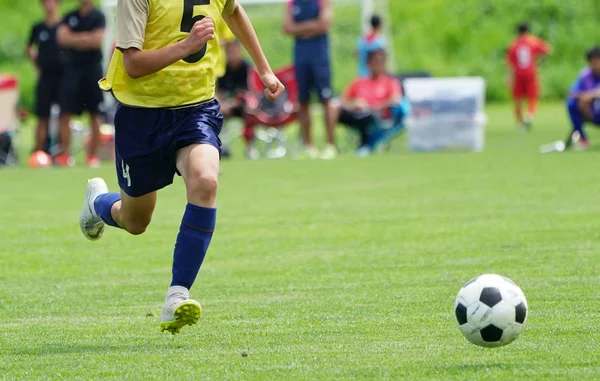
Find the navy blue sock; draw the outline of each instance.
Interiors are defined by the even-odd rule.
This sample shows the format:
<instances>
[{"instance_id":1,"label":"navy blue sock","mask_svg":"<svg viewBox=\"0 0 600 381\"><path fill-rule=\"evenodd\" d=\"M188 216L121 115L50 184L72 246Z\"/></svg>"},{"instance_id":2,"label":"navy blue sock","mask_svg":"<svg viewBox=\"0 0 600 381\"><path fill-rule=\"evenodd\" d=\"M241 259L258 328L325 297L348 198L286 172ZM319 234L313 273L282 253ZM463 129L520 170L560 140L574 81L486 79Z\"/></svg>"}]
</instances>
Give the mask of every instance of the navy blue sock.
<instances>
[{"instance_id":1,"label":"navy blue sock","mask_svg":"<svg viewBox=\"0 0 600 381\"><path fill-rule=\"evenodd\" d=\"M212 238L216 222L216 209L200 207L192 204L188 204L181 224L174 251L174 258L172 270L172 281L171 286L182 286L190 289L194 282L201 266Z\"/></svg>"},{"instance_id":2,"label":"navy blue sock","mask_svg":"<svg viewBox=\"0 0 600 381\"><path fill-rule=\"evenodd\" d=\"M120 194L116 193L104 193L106 194L99 195L94 202L94 208L97 215L107 224L114 227L120 228L116 223L113 218L111 214L111 208L116 202L121 200Z\"/></svg>"}]
</instances>

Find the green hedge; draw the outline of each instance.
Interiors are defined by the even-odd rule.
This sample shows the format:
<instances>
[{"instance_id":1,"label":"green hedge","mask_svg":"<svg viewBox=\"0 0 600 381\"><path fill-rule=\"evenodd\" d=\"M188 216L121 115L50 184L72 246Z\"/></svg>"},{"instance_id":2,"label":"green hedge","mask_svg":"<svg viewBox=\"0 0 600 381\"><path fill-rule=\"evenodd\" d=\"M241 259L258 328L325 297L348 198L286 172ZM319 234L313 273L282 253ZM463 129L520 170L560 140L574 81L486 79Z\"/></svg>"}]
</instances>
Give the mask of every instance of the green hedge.
<instances>
[{"instance_id":1,"label":"green hedge","mask_svg":"<svg viewBox=\"0 0 600 381\"><path fill-rule=\"evenodd\" d=\"M561 0L431 0L399 1L391 0L398 5L392 7L392 26L398 66L402 70L428 69L436 76L479 75L485 77L488 84L488 100L500 101L508 99L506 68L504 59L506 47L514 36L514 28L521 20L531 20L533 32L550 42L555 52L543 62L540 69L544 99L561 99L578 72L585 64L584 51L592 45L600 43L600 30L598 22L600 18L600 0L565 1Z\"/></svg>"},{"instance_id":2,"label":"green hedge","mask_svg":"<svg viewBox=\"0 0 600 381\"><path fill-rule=\"evenodd\" d=\"M390 10L389 19L395 46L396 67L401 71L427 70L438 76L477 75L485 77L488 83L488 100L493 101L503 101L509 98L506 83L505 49L514 36L514 27L520 20L531 20L534 32L549 41L554 47L554 53L541 64L541 73L544 99L561 99L577 72L585 65L582 53L590 46L600 42L600 1L596 0L414 0L408 1L388 0ZM42 17L37 0L26 1L0 0L0 11L3 16L0 28L0 71L17 73L21 79L24 106L31 106L33 100L34 70L24 57L24 48L32 23ZM343 54L334 54L335 60L335 87L338 92L355 72L355 63L348 60L353 51L355 35L358 28L352 27L358 20L357 15L350 12L340 11L336 17L337 32L334 47L343 50ZM275 12L267 13L270 18L255 17L259 35L273 62L279 65L290 61L290 41L280 33L281 12L278 8ZM62 0L62 10L74 9L78 0Z\"/></svg>"}]
</instances>

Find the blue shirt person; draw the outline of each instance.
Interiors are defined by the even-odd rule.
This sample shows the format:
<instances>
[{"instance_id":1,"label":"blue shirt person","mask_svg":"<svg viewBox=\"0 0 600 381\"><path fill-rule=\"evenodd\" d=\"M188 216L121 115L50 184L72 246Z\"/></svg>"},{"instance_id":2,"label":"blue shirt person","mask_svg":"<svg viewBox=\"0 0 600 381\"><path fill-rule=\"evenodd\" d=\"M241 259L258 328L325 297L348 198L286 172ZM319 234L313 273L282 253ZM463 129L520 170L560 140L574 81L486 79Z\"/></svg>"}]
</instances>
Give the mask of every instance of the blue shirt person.
<instances>
[{"instance_id":1,"label":"blue shirt person","mask_svg":"<svg viewBox=\"0 0 600 381\"><path fill-rule=\"evenodd\" d=\"M298 100L300 104L299 117L305 148L305 154L313 159L320 156L312 144L310 104L311 96L315 92L325 109L325 124L327 128L327 145L325 149L320 155L322 159L333 159L336 155L334 132L335 124L335 111L330 103L333 93L331 87L331 72L329 34L332 22L332 11L331 0L289 0L283 24L284 31L295 38L294 49L294 61L295 73L298 86Z\"/></svg>"},{"instance_id":2,"label":"blue shirt person","mask_svg":"<svg viewBox=\"0 0 600 381\"><path fill-rule=\"evenodd\" d=\"M578 78L572 86L567 101L567 108L572 126L572 130L571 134L567 140L566 145L568 146L572 143L574 135L579 138L582 148L587 148L589 143L583 127L586 122L590 122L600 127L600 46L590 49L587 53L587 59L590 65L581 72Z\"/></svg>"},{"instance_id":3,"label":"blue shirt person","mask_svg":"<svg viewBox=\"0 0 600 381\"><path fill-rule=\"evenodd\" d=\"M385 50L387 46L387 41L381 32L382 24L381 18L377 15L373 15L370 20L371 30L370 32L362 36L358 39L357 46L359 76L364 77L369 76L369 69L367 63L367 58L370 51Z\"/></svg>"}]
</instances>

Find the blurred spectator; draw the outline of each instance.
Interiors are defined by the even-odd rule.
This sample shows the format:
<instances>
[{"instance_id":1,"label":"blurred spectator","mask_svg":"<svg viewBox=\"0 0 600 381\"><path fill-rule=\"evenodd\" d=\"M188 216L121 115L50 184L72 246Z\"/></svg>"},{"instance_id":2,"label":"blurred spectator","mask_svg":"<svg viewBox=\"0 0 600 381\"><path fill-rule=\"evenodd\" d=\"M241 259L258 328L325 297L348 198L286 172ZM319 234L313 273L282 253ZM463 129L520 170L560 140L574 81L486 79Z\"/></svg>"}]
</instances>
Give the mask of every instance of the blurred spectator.
<instances>
[{"instance_id":1,"label":"blurred spectator","mask_svg":"<svg viewBox=\"0 0 600 381\"><path fill-rule=\"evenodd\" d=\"M254 126L248 123L245 119L245 97L248 90L248 78L250 66L248 62L244 59L241 44L236 40L226 44L227 57L227 61L225 74L218 80L217 93L217 97L221 105L221 111L225 119L236 117L244 119L244 136L246 143L246 154L249 159L259 159L259 152L253 147L254 133Z\"/></svg>"},{"instance_id":2,"label":"blurred spectator","mask_svg":"<svg viewBox=\"0 0 600 381\"><path fill-rule=\"evenodd\" d=\"M378 142L378 137L384 136L374 129L377 119L386 119L398 117L398 115L393 115L392 107L401 105L402 99L402 93L400 81L386 72L387 62L385 49L378 49L369 52L367 56L367 64L369 71L369 77L360 77L352 82L342 97L342 106L339 116L339 122L359 131L360 135L360 145L357 151L357 155L364 156L369 154Z\"/></svg>"},{"instance_id":3,"label":"blurred spectator","mask_svg":"<svg viewBox=\"0 0 600 381\"><path fill-rule=\"evenodd\" d=\"M34 63L38 76L38 80L35 95L35 113L38 118L38 122L35 135L34 157L43 156L42 152L50 153L47 145L49 133L49 123L52 105L58 104L60 84L63 73L65 62L64 52L57 43L57 30L60 23L59 8L59 0L41 0L45 16L44 20L34 25L31 31L26 53L30 60Z\"/></svg>"},{"instance_id":4,"label":"blurred spectator","mask_svg":"<svg viewBox=\"0 0 600 381\"><path fill-rule=\"evenodd\" d=\"M305 154L311 158L334 159L337 154L334 135L335 121L335 111L331 103L332 96L331 83L329 32L332 22L332 11L331 0L289 0L284 20L283 28L286 33L295 37L295 45L294 60L300 107L298 117L301 127L305 148ZM325 121L327 136L327 146L320 155L313 145L311 131L312 120L310 110L310 104L311 94L314 89L317 93L325 111Z\"/></svg>"},{"instance_id":5,"label":"blurred spectator","mask_svg":"<svg viewBox=\"0 0 600 381\"><path fill-rule=\"evenodd\" d=\"M219 48L218 62L217 62L215 74L218 79L225 75L227 63L227 44L236 40L236 38L232 31L229 28L224 20L219 20L215 26L216 30L216 34L219 40Z\"/></svg>"},{"instance_id":6,"label":"blurred spectator","mask_svg":"<svg viewBox=\"0 0 600 381\"><path fill-rule=\"evenodd\" d=\"M68 49L69 58L61 86L60 97L61 116L60 121L60 138L61 154L57 156L56 161L58 165L68 166L73 164L73 159L70 155L70 127L71 114L79 114L83 111L89 111L91 122L91 136L87 161L88 166L97 167L100 163L97 153L100 140L100 126L102 119L101 109L103 100L103 94L97 83L103 76L101 49L104 35L105 23L105 18L101 11L95 9L93 0L81 0L80 8L67 14L59 27L57 35L59 44Z\"/></svg>"},{"instance_id":7,"label":"blurred spectator","mask_svg":"<svg viewBox=\"0 0 600 381\"><path fill-rule=\"evenodd\" d=\"M387 45L385 38L381 32L382 26L382 21L379 15L373 15L370 20L371 30L370 32L360 37L357 44L357 52L359 68L359 76L365 77L370 75L369 69L367 65L367 56L369 51L380 49L386 49Z\"/></svg>"},{"instance_id":8,"label":"blurred spectator","mask_svg":"<svg viewBox=\"0 0 600 381\"><path fill-rule=\"evenodd\" d=\"M590 144L583 128L585 122L590 122L600 127L600 45L589 50L586 56L590 67L583 70L576 81L571 88L567 103L568 112L572 126L572 130L565 144L567 148L573 143L579 143L581 148L586 149Z\"/></svg>"},{"instance_id":9,"label":"blurred spectator","mask_svg":"<svg viewBox=\"0 0 600 381\"><path fill-rule=\"evenodd\" d=\"M536 109L539 96L539 88L537 70L537 62L538 58L550 54L551 48L546 42L535 36L529 33L529 28L528 24L524 23L517 27L518 36L508 49L507 59L512 71L511 74L512 92L515 103L515 112L517 120L521 128L528 129L531 127ZM525 116L523 116L521 102L526 99L528 100L528 110Z\"/></svg>"}]
</instances>

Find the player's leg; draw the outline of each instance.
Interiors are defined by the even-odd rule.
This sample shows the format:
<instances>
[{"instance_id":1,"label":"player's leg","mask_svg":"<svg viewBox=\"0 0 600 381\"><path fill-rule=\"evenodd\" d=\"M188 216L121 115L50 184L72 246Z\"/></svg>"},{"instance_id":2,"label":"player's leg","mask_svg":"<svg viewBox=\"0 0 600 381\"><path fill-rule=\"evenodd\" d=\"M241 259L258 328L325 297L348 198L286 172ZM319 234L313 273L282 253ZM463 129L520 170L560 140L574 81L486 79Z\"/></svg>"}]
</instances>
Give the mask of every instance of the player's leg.
<instances>
[{"instance_id":1,"label":"player's leg","mask_svg":"<svg viewBox=\"0 0 600 381\"><path fill-rule=\"evenodd\" d=\"M68 69L64 74L60 86L59 103L61 111L59 119L59 146L60 152L55 159L57 165L62 166L70 166L74 165L74 160L70 154L71 138L71 134L70 125L73 113L78 113L79 109L79 105L81 101L79 96L81 83L81 80L84 74L78 70Z\"/></svg>"},{"instance_id":2,"label":"player's leg","mask_svg":"<svg viewBox=\"0 0 600 381\"><path fill-rule=\"evenodd\" d=\"M347 110L342 108L339 114L339 122L354 129L359 133L360 139L359 147L357 149L357 156L365 156L371 153L371 148L369 140L368 128L373 122L373 117L371 114L363 113L361 114Z\"/></svg>"},{"instance_id":3,"label":"player's leg","mask_svg":"<svg viewBox=\"0 0 600 381\"><path fill-rule=\"evenodd\" d=\"M337 150L335 144L336 111L332 102L333 93L331 86L331 72L329 59L324 59L321 61L315 61L311 68L315 86L320 100L324 110L324 120L326 131L326 147L321 153L320 158L326 160L335 158L337 155Z\"/></svg>"},{"instance_id":4,"label":"player's leg","mask_svg":"<svg viewBox=\"0 0 600 381\"><path fill-rule=\"evenodd\" d=\"M156 200L156 191L172 183L176 170L174 157L166 157L162 154L169 145L171 140L160 134L169 128L170 115L175 111L169 110L136 108L119 105L115 117L115 162L118 181L122 193L110 193L104 181L98 178L89 180L85 200L80 217L81 230L88 239L96 240L101 237L105 225L121 228L134 235L142 234L150 223Z\"/></svg>"},{"instance_id":5,"label":"player's leg","mask_svg":"<svg viewBox=\"0 0 600 381\"><path fill-rule=\"evenodd\" d=\"M304 154L310 158L315 158L318 156L318 152L313 145L312 138L312 121L310 113L310 93L312 86L312 74L310 69L310 65L304 62L296 62L295 68L295 72L298 89L298 99L299 105L298 116L304 148Z\"/></svg>"},{"instance_id":6,"label":"player's leg","mask_svg":"<svg viewBox=\"0 0 600 381\"><path fill-rule=\"evenodd\" d=\"M569 148L574 142L576 139L584 148L588 146L588 141L584 129L585 117L582 108L582 104L576 99L569 99L567 103L567 108L572 129L567 138L565 142L566 148Z\"/></svg>"},{"instance_id":7,"label":"player's leg","mask_svg":"<svg viewBox=\"0 0 600 381\"><path fill-rule=\"evenodd\" d=\"M95 113L90 113L90 138L86 161L87 165L91 168L96 168L100 166L101 162L98 156L98 151L100 144L100 127L104 117L99 113L93 112Z\"/></svg>"},{"instance_id":8,"label":"player's leg","mask_svg":"<svg viewBox=\"0 0 600 381\"><path fill-rule=\"evenodd\" d=\"M123 229L133 235L138 235L144 233L151 220L156 203L157 193L153 192L137 197L128 196L122 189L120 193L111 193L103 179L95 178L88 181L84 203L80 217L80 226L83 233L89 240L97 240L101 238L103 234L105 225Z\"/></svg>"},{"instance_id":9,"label":"player's leg","mask_svg":"<svg viewBox=\"0 0 600 381\"><path fill-rule=\"evenodd\" d=\"M201 316L201 308L198 302L189 298L189 291L195 280L206 254L214 232L216 220L216 198L219 168L219 150L212 145L208 144L194 144L177 151L177 167L183 178L186 185L188 203L181 224L174 251L171 284L168 290L161 318L161 330L176 334L183 326L195 324Z\"/></svg>"},{"instance_id":10,"label":"player's leg","mask_svg":"<svg viewBox=\"0 0 600 381\"><path fill-rule=\"evenodd\" d=\"M50 113L52 104L52 90L49 78L42 74L39 79L36 89L35 112L38 119L35 134L35 143L34 152L41 151L45 151L48 135Z\"/></svg>"},{"instance_id":11,"label":"player's leg","mask_svg":"<svg viewBox=\"0 0 600 381\"><path fill-rule=\"evenodd\" d=\"M526 114L524 118L524 124L528 129L532 126L537 108L539 96L539 86L537 78L533 78L529 80L527 92L528 94L528 109Z\"/></svg>"},{"instance_id":12,"label":"player's leg","mask_svg":"<svg viewBox=\"0 0 600 381\"><path fill-rule=\"evenodd\" d=\"M522 127L524 123L522 108L522 103L524 96L525 98L525 93L523 89L524 85L523 84L523 79L514 75L512 85L512 92L514 103L514 112L518 125L518 126Z\"/></svg>"},{"instance_id":13,"label":"player's leg","mask_svg":"<svg viewBox=\"0 0 600 381\"><path fill-rule=\"evenodd\" d=\"M98 66L91 69L82 84L82 99L84 100L85 108L89 113L90 117L90 138L87 156L87 166L94 168L100 166L100 160L97 155L98 150L100 143L100 127L103 120L102 111L103 98L104 96L98 85L98 80L102 79L102 70L101 66Z\"/></svg>"},{"instance_id":14,"label":"player's leg","mask_svg":"<svg viewBox=\"0 0 600 381\"><path fill-rule=\"evenodd\" d=\"M174 249L171 285L168 290L161 318L161 330L176 333L184 326L195 324L202 313L199 303L189 298L189 291L197 276L211 241L216 222L216 198L218 181L220 154L219 150L220 142L218 135L222 127L222 117L219 113L218 102L214 101L200 106L192 110L182 110L180 120L185 120L179 127L174 143L176 148L176 167L184 180L187 192L187 205L182 220Z\"/></svg>"}]
</instances>

